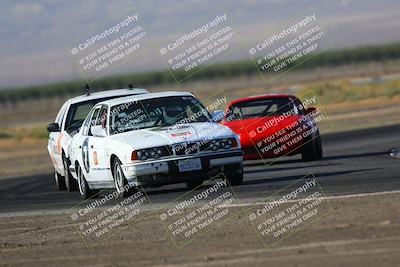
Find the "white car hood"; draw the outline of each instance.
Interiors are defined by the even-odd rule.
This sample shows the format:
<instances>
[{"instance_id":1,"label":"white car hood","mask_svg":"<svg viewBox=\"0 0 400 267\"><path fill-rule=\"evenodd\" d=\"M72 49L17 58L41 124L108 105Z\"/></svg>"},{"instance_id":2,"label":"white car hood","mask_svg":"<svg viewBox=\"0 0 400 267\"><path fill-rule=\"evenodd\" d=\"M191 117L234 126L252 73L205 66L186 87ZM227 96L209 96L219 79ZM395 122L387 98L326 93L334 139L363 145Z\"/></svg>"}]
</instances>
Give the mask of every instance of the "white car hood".
<instances>
[{"instance_id":1,"label":"white car hood","mask_svg":"<svg viewBox=\"0 0 400 267\"><path fill-rule=\"evenodd\" d=\"M228 127L214 123L193 123L176 126L151 128L127 132L110 136L112 140L125 143L132 146L134 149L139 149L174 144L183 142L187 142L229 137L234 137L235 135Z\"/></svg>"}]
</instances>

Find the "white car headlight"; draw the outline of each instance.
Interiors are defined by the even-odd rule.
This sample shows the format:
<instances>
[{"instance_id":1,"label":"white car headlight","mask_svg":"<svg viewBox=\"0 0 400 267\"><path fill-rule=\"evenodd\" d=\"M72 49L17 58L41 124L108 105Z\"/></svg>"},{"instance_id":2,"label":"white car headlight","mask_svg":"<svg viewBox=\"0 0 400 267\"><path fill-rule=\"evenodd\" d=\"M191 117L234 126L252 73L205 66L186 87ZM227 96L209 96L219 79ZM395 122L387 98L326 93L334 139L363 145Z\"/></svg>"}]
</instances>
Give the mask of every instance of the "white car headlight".
<instances>
[{"instance_id":1,"label":"white car headlight","mask_svg":"<svg viewBox=\"0 0 400 267\"><path fill-rule=\"evenodd\" d=\"M151 154L152 157L156 159L160 158L162 156L162 152L161 148L153 148Z\"/></svg>"},{"instance_id":2,"label":"white car headlight","mask_svg":"<svg viewBox=\"0 0 400 267\"><path fill-rule=\"evenodd\" d=\"M229 138L224 138L226 139L222 139L219 143L221 148L226 149L230 149L232 146L232 140Z\"/></svg>"},{"instance_id":3,"label":"white car headlight","mask_svg":"<svg viewBox=\"0 0 400 267\"><path fill-rule=\"evenodd\" d=\"M153 158L156 159L160 158L162 155L162 150L160 147L156 147L156 148L143 149L136 151L137 159L141 160L145 160Z\"/></svg>"},{"instance_id":4,"label":"white car headlight","mask_svg":"<svg viewBox=\"0 0 400 267\"><path fill-rule=\"evenodd\" d=\"M146 160L148 157L147 158L146 154L144 150L140 150L137 152L137 156L139 160Z\"/></svg>"},{"instance_id":5,"label":"white car headlight","mask_svg":"<svg viewBox=\"0 0 400 267\"><path fill-rule=\"evenodd\" d=\"M210 149L214 151L218 150L219 148L219 144L217 140L212 140L210 143Z\"/></svg>"}]
</instances>

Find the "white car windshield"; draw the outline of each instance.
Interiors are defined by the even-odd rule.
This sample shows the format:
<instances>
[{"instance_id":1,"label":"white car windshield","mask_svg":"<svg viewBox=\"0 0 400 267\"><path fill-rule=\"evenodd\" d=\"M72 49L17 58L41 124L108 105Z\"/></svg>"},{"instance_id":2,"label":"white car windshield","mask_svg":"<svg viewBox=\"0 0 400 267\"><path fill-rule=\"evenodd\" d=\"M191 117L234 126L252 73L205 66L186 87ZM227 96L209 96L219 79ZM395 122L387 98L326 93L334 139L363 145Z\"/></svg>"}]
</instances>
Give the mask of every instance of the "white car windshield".
<instances>
[{"instance_id":1,"label":"white car windshield","mask_svg":"<svg viewBox=\"0 0 400 267\"><path fill-rule=\"evenodd\" d=\"M210 115L203 105L195 98L190 96L175 96L173 97L167 97L130 102L128 102L118 105L112 107L110 113L110 134L116 134L124 132L147 128L167 126L197 122L206 122L210 121Z\"/></svg>"}]
</instances>

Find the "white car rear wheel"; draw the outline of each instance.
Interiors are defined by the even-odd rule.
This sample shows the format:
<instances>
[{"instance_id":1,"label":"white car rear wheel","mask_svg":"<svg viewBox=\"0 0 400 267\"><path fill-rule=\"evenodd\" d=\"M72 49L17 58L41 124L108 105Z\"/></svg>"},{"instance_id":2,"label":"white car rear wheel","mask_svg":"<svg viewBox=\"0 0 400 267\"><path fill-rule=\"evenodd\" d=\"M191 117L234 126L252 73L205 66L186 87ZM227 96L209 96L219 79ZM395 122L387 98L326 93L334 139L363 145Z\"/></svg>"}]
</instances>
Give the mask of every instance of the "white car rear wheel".
<instances>
[{"instance_id":1,"label":"white car rear wheel","mask_svg":"<svg viewBox=\"0 0 400 267\"><path fill-rule=\"evenodd\" d=\"M78 186L77 182L72 176L69 170L69 163L68 165L67 160L63 155L63 164L65 175L64 179L64 184L68 192L76 191L78 190Z\"/></svg>"},{"instance_id":2,"label":"white car rear wheel","mask_svg":"<svg viewBox=\"0 0 400 267\"><path fill-rule=\"evenodd\" d=\"M55 180L57 188L60 191L65 191L67 189L65 184L65 180L63 176L62 176L56 172L55 173Z\"/></svg>"}]
</instances>

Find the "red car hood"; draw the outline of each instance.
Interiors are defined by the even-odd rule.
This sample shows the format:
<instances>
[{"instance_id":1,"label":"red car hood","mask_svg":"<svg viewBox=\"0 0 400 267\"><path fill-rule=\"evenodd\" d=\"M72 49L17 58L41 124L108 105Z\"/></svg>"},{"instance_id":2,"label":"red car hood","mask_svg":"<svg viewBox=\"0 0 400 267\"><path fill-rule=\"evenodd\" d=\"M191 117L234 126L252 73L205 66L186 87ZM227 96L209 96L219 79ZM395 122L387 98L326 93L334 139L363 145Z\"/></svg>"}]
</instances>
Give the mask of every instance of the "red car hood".
<instances>
[{"instance_id":1,"label":"red car hood","mask_svg":"<svg viewBox=\"0 0 400 267\"><path fill-rule=\"evenodd\" d=\"M236 120L229 122L223 123L230 128L236 133L240 135L241 144L243 148L253 146L259 141L271 135L273 135L286 127L294 124L294 122L300 119L302 115L294 115L285 117L281 116L271 116L260 118L252 118L248 119Z\"/></svg>"}]
</instances>

